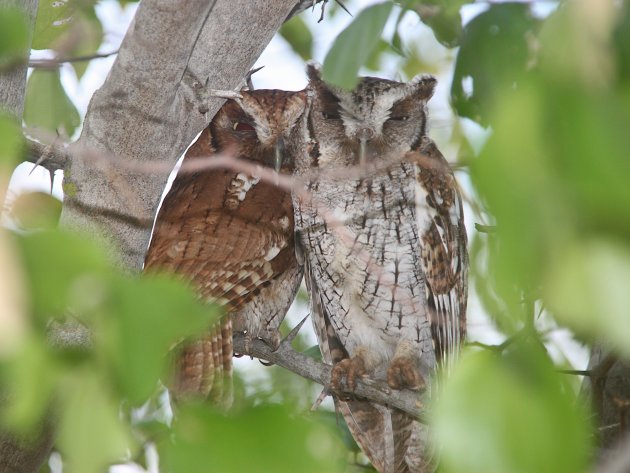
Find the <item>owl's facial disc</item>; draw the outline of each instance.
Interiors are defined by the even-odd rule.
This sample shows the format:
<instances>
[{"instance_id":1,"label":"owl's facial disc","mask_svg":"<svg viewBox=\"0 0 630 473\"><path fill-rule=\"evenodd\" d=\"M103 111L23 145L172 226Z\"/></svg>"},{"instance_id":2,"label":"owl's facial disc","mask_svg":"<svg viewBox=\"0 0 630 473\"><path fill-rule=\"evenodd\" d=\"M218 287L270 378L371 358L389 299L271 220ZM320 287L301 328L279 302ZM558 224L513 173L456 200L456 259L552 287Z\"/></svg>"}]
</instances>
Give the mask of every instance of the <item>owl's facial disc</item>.
<instances>
[{"instance_id":1,"label":"owl's facial disc","mask_svg":"<svg viewBox=\"0 0 630 473\"><path fill-rule=\"evenodd\" d=\"M436 82L432 76L420 76L407 83L371 77L363 77L354 90L348 91L329 84L323 81L317 68L309 65L307 72L309 79L309 87L313 92L315 97L311 120L321 147L323 137L338 137L335 139L323 138L324 146L335 148L328 155L342 155L354 157L355 162L363 164L371 160L390 155L396 156L416 148L426 132L426 103L432 95Z\"/></svg>"}]
</instances>

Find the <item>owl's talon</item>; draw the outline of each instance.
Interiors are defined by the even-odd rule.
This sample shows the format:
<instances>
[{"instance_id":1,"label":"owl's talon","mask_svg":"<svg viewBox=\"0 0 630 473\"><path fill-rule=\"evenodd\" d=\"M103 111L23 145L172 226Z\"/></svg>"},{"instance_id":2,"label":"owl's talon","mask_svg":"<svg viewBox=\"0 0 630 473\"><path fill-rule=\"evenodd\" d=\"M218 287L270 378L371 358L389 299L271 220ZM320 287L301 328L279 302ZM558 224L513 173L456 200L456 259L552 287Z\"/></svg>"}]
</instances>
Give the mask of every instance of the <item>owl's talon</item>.
<instances>
[{"instance_id":1,"label":"owl's talon","mask_svg":"<svg viewBox=\"0 0 630 473\"><path fill-rule=\"evenodd\" d=\"M345 382L346 390L352 392L356 389L356 381L358 377L363 378L367 373L363 358L354 356L353 358L347 358L342 360L333 366L331 377L331 385L334 390L339 391L343 391L342 381L345 377Z\"/></svg>"},{"instance_id":2,"label":"owl's talon","mask_svg":"<svg viewBox=\"0 0 630 473\"><path fill-rule=\"evenodd\" d=\"M387 371L387 381L389 386L393 389L399 390L405 388L416 390L425 390L426 384L415 363L410 357L405 356L401 356L393 359Z\"/></svg>"},{"instance_id":3,"label":"owl's talon","mask_svg":"<svg viewBox=\"0 0 630 473\"><path fill-rule=\"evenodd\" d=\"M282 341L282 335L278 329L267 329L266 333L259 334L259 338L274 352L278 350Z\"/></svg>"}]
</instances>

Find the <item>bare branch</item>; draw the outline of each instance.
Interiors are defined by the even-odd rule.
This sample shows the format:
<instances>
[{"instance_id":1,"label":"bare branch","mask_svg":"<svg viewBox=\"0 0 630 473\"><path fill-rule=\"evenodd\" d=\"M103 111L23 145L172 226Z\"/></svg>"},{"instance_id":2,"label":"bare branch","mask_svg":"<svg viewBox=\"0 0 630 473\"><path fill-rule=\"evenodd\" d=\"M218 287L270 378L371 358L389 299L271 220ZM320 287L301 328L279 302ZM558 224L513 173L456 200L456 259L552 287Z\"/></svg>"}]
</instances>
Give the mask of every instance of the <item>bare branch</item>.
<instances>
[{"instance_id":1,"label":"bare branch","mask_svg":"<svg viewBox=\"0 0 630 473\"><path fill-rule=\"evenodd\" d=\"M475 228L478 232L482 233L491 234L496 233L497 229L496 226L490 225L485 225L477 223L475 223Z\"/></svg>"},{"instance_id":2,"label":"bare branch","mask_svg":"<svg viewBox=\"0 0 630 473\"><path fill-rule=\"evenodd\" d=\"M246 352L246 340L244 334L235 334L233 338L234 351L271 362L288 370L302 377L324 386L330 393L331 366L321 363L302 353L295 351L289 343L283 341L277 351L273 351L267 344L260 340L248 341L250 350ZM359 379L354 393L335 393L335 395L343 397L354 396L398 409L422 421L424 414L424 396L409 390L396 391L390 389L385 383L379 383L365 379Z\"/></svg>"},{"instance_id":3,"label":"bare branch","mask_svg":"<svg viewBox=\"0 0 630 473\"><path fill-rule=\"evenodd\" d=\"M49 69L58 67L62 64L66 63L83 62L89 61L96 59L106 58L119 53L118 50L105 53L96 53L91 55L68 57L45 59L32 59L28 61L28 67L37 68Z\"/></svg>"},{"instance_id":4,"label":"bare branch","mask_svg":"<svg viewBox=\"0 0 630 473\"><path fill-rule=\"evenodd\" d=\"M45 144L29 137L25 137L26 145L26 151L24 156L24 160L46 168L50 172L54 172L58 170L64 169L67 163L70 159L70 155L63 144Z\"/></svg>"}]
</instances>

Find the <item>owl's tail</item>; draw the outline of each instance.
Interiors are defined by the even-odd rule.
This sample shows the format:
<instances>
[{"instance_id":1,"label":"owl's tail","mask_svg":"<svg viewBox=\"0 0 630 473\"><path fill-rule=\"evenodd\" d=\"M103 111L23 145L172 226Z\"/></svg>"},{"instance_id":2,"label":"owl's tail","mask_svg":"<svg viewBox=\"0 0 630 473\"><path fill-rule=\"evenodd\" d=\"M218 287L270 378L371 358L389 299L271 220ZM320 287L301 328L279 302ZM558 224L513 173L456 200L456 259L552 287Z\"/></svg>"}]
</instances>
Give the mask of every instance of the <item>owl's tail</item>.
<instances>
[{"instance_id":1,"label":"owl's tail","mask_svg":"<svg viewBox=\"0 0 630 473\"><path fill-rule=\"evenodd\" d=\"M231 406L233 401L232 359L233 354L232 337L232 324L230 316L225 316L203 336L186 344L178 356L171 392L175 399L208 399L214 404L227 408Z\"/></svg>"},{"instance_id":2,"label":"owl's tail","mask_svg":"<svg viewBox=\"0 0 630 473\"><path fill-rule=\"evenodd\" d=\"M428 437L427 427L408 415L398 410L367 401L359 400L348 401L335 399L335 408L342 414L351 434L359 446L379 473L433 473L435 469ZM307 285L311 293L311 314L324 360L332 365L348 357L348 353L337 336L315 286L308 270L305 272Z\"/></svg>"},{"instance_id":3,"label":"owl's tail","mask_svg":"<svg viewBox=\"0 0 630 473\"><path fill-rule=\"evenodd\" d=\"M404 413L400 411L366 401L344 401L336 400L335 406L342 414L354 439L379 473L432 473L435 469L429 444L427 427Z\"/></svg>"}]
</instances>

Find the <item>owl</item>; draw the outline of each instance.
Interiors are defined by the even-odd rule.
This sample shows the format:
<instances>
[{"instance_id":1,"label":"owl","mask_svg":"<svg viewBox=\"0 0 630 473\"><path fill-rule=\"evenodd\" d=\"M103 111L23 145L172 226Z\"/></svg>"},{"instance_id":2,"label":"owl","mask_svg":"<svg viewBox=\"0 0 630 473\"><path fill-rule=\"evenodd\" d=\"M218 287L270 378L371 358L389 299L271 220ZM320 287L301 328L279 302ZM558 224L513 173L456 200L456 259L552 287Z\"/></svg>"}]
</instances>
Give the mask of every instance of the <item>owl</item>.
<instances>
[{"instance_id":1,"label":"owl","mask_svg":"<svg viewBox=\"0 0 630 473\"><path fill-rule=\"evenodd\" d=\"M296 230L311 298L311 312L324 360L332 365L332 392L352 391L359 376L387 382L392 389L429 389L433 374L455 356L465 335L465 315L467 292L467 241L460 195L453 175L444 157L427 135L427 105L437 81L428 75L406 83L370 77L363 78L352 92L326 84L315 66L308 66L310 105L300 123L303 154L296 156L296 172L306 183L306 190L294 196ZM336 397L335 402L355 439L380 473L433 472L434 464L429 446L427 427L398 410L362 400Z\"/></svg>"},{"instance_id":2,"label":"owl","mask_svg":"<svg viewBox=\"0 0 630 473\"><path fill-rule=\"evenodd\" d=\"M302 267L297 264L294 246L294 216L291 195L256 176L227 169L211 169L192 173L178 173L159 211L145 262L145 271L164 271L174 273L191 283L202 300L222 304L225 315L220 321L197 339L185 345L178 356L171 390L175 397L208 397L227 406L231 402L232 344L233 331L244 332L249 339L260 338L276 349L280 341L279 327L296 293L302 277ZM197 159L210 159L214 153L224 153L287 173L293 172L294 162L285 147L305 106L305 92L288 92L276 90L243 91L241 99L227 101L185 155L184 163Z\"/></svg>"}]
</instances>

